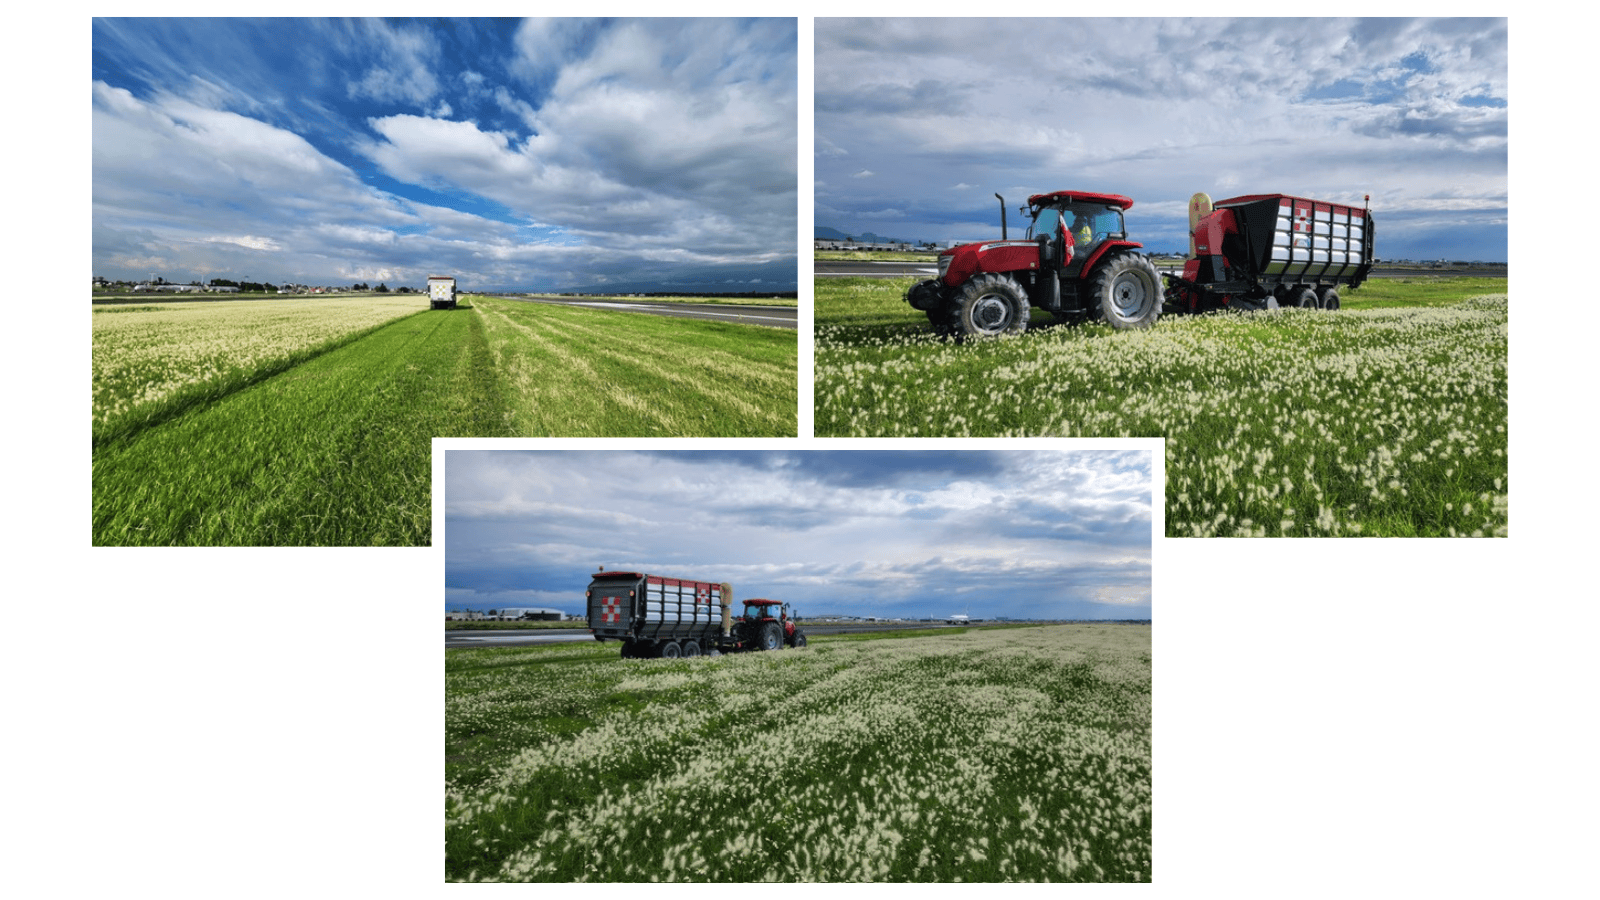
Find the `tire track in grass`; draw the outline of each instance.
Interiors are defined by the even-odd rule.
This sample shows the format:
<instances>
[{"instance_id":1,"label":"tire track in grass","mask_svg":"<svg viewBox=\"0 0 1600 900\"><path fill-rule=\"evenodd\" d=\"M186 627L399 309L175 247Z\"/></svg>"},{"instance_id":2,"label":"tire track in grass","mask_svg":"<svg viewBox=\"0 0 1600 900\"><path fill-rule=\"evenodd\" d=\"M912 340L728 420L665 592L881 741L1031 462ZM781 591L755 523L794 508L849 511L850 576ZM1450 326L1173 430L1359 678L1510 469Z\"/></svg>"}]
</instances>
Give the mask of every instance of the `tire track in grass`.
<instances>
[{"instance_id":1,"label":"tire track in grass","mask_svg":"<svg viewBox=\"0 0 1600 900\"><path fill-rule=\"evenodd\" d=\"M403 319L345 347L94 453L94 543L100 545L427 545L431 539L431 438L436 435L509 436L504 398L495 379L481 322L462 311Z\"/></svg>"}]
</instances>

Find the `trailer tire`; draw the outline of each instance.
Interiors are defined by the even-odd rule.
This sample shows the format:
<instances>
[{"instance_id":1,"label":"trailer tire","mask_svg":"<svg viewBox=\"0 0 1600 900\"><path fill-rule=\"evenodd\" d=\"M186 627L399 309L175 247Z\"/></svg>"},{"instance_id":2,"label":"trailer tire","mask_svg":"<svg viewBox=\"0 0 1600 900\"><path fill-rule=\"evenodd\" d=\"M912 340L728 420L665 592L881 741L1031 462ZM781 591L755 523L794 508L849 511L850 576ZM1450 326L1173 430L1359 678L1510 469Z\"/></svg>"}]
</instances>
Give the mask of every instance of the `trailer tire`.
<instances>
[{"instance_id":1,"label":"trailer tire","mask_svg":"<svg viewBox=\"0 0 1600 900\"><path fill-rule=\"evenodd\" d=\"M690 640L682 642L681 652L681 656L687 658L698 657L702 655L702 649L697 641Z\"/></svg>"},{"instance_id":2,"label":"trailer tire","mask_svg":"<svg viewBox=\"0 0 1600 900\"><path fill-rule=\"evenodd\" d=\"M1318 294L1319 308L1330 311L1334 311L1340 309L1340 296L1336 287L1330 286L1319 289Z\"/></svg>"},{"instance_id":3,"label":"trailer tire","mask_svg":"<svg viewBox=\"0 0 1600 900\"><path fill-rule=\"evenodd\" d=\"M974 277L963 286L959 302L958 329L966 335L977 337L993 337L1025 333L1031 314L1031 309L1026 294L1018 283L1008 275L990 273Z\"/></svg>"},{"instance_id":4,"label":"trailer tire","mask_svg":"<svg viewBox=\"0 0 1600 900\"><path fill-rule=\"evenodd\" d=\"M1164 302L1161 278L1148 258L1136 253L1119 253L1106 260L1095 270L1090 283L1094 314L1119 331L1151 327L1159 316Z\"/></svg>"},{"instance_id":5,"label":"trailer tire","mask_svg":"<svg viewBox=\"0 0 1600 900\"><path fill-rule=\"evenodd\" d=\"M705 655L708 657L719 657L723 655L721 650L718 648L713 646L708 649Z\"/></svg>"},{"instance_id":6,"label":"trailer tire","mask_svg":"<svg viewBox=\"0 0 1600 900\"><path fill-rule=\"evenodd\" d=\"M784 645L782 629L778 623L770 621L762 624L758 634L757 648L764 651L768 651L781 649Z\"/></svg>"},{"instance_id":7,"label":"trailer tire","mask_svg":"<svg viewBox=\"0 0 1600 900\"><path fill-rule=\"evenodd\" d=\"M674 659L681 657L681 649L678 643L674 641L668 641L660 645L658 651L658 655L662 658Z\"/></svg>"},{"instance_id":8,"label":"trailer tire","mask_svg":"<svg viewBox=\"0 0 1600 900\"><path fill-rule=\"evenodd\" d=\"M1288 302L1282 305L1291 305L1301 308L1316 309L1318 305L1316 292L1310 287L1303 285L1296 285L1289 291L1287 296Z\"/></svg>"}]
</instances>

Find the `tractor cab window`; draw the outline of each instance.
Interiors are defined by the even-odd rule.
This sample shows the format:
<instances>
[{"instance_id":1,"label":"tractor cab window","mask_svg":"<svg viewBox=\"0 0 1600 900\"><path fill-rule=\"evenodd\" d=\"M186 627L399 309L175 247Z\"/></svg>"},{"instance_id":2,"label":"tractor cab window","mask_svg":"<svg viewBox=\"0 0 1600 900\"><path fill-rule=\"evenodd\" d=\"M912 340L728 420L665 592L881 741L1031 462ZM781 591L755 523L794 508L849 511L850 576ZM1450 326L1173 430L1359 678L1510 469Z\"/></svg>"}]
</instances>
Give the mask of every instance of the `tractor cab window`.
<instances>
[{"instance_id":1,"label":"tractor cab window","mask_svg":"<svg viewBox=\"0 0 1600 900\"><path fill-rule=\"evenodd\" d=\"M1124 237L1122 213L1118 208L1099 204L1073 203L1061 207L1058 214L1073 242L1073 255L1080 258L1087 255L1105 239Z\"/></svg>"},{"instance_id":2,"label":"tractor cab window","mask_svg":"<svg viewBox=\"0 0 1600 900\"><path fill-rule=\"evenodd\" d=\"M1038 211L1032 229L1029 234L1030 239L1048 236L1053 237L1057 232L1057 228L1062 220L1061 211L1053 207L1047 207Z\"/></svg>"}]
</instances>

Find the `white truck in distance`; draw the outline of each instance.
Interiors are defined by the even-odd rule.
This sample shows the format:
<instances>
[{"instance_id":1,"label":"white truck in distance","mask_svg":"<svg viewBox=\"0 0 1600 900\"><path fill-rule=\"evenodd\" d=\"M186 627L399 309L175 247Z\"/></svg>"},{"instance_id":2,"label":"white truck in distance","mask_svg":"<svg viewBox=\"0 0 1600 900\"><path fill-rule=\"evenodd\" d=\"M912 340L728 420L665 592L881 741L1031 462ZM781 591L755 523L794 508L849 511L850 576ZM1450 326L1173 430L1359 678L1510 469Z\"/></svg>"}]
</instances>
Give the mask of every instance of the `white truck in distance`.
<instances>
[{"instance_id":1,"label":"white truck in distance","mask_svg":"<svg viewBox=\"0 0 1600 900\"><path fill-rule=\"evenodd\" d=\"M429 276L428 283L431 309L456 309L456 288L455 279L451 276Z\"/></svg>"}]
</instances>

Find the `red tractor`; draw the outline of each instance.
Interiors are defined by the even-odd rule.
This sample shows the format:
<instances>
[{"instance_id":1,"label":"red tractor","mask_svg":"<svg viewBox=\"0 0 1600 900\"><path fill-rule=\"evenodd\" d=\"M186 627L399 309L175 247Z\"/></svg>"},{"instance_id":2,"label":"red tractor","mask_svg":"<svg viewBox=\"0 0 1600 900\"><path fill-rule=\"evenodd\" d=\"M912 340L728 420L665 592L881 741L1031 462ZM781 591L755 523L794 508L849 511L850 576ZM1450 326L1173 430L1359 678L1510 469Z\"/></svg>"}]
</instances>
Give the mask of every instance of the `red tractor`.
<instances>
[{"instance_id":1,"label":"red tractor","mask_svg":"<svg viewBox=\"0 0 1600 900\"><path fill-rule=\"evenodd\" d=\"M1001 202L1002 238L996 241L963 244L943 251L938 258L938 277L912 285L904 299L915 309L925 311L936 333L943 335L990 336L1024 333L1034 307L1050 311L1058 322L1103 321L1118 329L1146 328L1154 323L1163 309L1162 280L1151 262L1137 251L1143 244L1128 241L1122 215L1134 202L1121 195L1061 191L1029 197L1027 211L1032 220L1026 239L1012 241L1006 238L1004 197L996 193Z\"/></svg>"},{"instance_id":2,"label":"red tractor","mask_svg":"<svg viewBox=\"0 0 1600 900\"><path fill-rule=\"evenodd\" d=\"M807 639L788 603L765 599L747 599L743 614L734 626L734 635L743 649L776 650L784 647L801 648L806 646Z\"/></svg>"}]
</instances>

